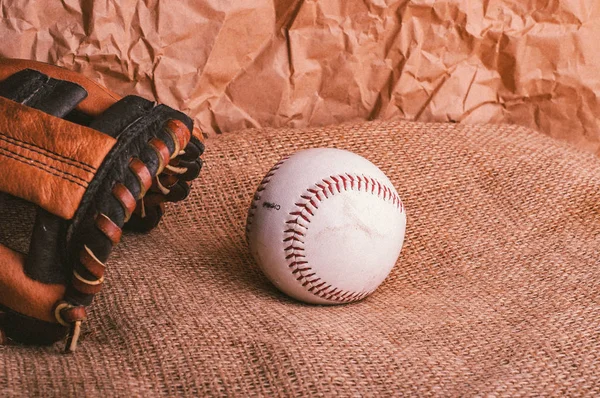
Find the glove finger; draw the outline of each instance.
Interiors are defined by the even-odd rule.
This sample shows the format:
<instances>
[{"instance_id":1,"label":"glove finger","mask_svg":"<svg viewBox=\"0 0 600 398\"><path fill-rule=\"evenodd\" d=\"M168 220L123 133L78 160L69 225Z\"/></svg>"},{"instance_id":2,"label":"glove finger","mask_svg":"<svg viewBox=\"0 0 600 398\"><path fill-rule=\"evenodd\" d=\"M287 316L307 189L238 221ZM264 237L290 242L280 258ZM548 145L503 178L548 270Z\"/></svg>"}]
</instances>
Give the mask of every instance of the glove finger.
<instances>
[{"instance_id":1,"label":"glove finger","mask_svg":"<svg viewBox=\"0 0 600 398\"><path fill-rule=\"evenodd\" d=\"M197 159L193 161L186 161L180 160L177 164L178 168L186 169L186 171L181 174L177 174L177 177L181 180L186 181L190 181L198 177L203 163L202 163L201 159Z\"/></svg>"},{"instance_id":2,"label":"glove finger","mask_svg":"<svg viewBox=\"0 0 600 398\"><path fill-rule=\"evenodd\" d=\"M144 215L141 214L141 206L138 206L128 222L125 224L125 228L131 231L143 233L150 231L156 227L164 214L164 203L159 203L155 205L144 204ZM146 200L151 201L151 196L160 196L158 195L149 195L144 198L146 204Z\"/></svg>"},{"instance_id":3,"label":"glove finger","mask_svg":"<svg viewBox=\"0 0 600 398\"><path fill-rule=\"evenodd\" d=\"M204 153L205 147L203 143L194 137L193 137L185 148L183 154L178 156L178 158L187 161L192 161L198 158Z\"/></svg>"},{"instance_id":4,"label":"glove finger","mask_svg":"<svg viewBox=\"0 0 600 398\"><path fill-rule=\"evenodd\" d=\"M169 194L165 195L165 199L170 202L178 202L183 200L187 198L191 190L190 183L183 181L179 181L171 188Z\"/></svg>"}]
</instances>

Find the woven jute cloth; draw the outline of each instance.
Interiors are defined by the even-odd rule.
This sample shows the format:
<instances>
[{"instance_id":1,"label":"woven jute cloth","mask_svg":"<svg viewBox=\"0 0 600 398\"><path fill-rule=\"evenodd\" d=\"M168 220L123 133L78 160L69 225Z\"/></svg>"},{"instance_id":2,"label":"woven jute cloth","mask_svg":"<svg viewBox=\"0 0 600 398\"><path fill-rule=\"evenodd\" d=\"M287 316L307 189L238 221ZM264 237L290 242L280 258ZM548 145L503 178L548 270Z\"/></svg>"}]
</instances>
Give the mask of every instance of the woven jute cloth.
<instances>
[{"instance_id":1,"label":"woven jute cloth","mask_svg":"<svg viewBox=\"0 0 600 398\"><path fill-rule=\"evenodd\" d=\"M161 227L147 235L127 234L110 259L106 286L92 305L78 352L69 356L61 353L61 345L39 348L10 345L0 348L0 394L4 396L371 396L426 395L459 396L480 395L519 396L600 395L600 159L526 129L508 126L476 126L395 122L347 125L309 130L251 130L212 138L207 142L206 165L187 202L170 206ZM408 219L406 241L399 260L388 278L373 295L358 303L331 307L302 304L284 296L269 283L251 257L244 236L245 219L254 191L264 175L281 156L307 147L335 147L351 150L371 160L389 176L404 201Z\"/></svg>"}]
</instances>

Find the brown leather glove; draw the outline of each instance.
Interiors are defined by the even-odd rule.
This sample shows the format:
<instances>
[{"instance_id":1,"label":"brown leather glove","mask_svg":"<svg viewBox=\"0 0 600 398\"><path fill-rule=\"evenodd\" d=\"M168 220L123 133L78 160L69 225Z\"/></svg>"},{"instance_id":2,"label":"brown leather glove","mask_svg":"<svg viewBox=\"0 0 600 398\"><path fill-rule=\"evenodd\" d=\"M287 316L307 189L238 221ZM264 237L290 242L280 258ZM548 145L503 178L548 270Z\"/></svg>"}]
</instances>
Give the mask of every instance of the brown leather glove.
<instances>
[{"instance_id":1,"label":"brown leather glove","mask_svg":"<svg viewBox=\"0 0 600 398\"><path fill-rule=\"evenodd\" d=\"M86 313L85 308L101 289L108 258L113 246L118 243L124 226L140 231L146 231L156 226L163 213L165 201L183 200L189 192L191 181L197 177L202 164L199 157L205 148L198 137L193 135L193 122L189 117L164 105L158 105L137 96L121 98L79 74L49 65L19 60L0 60L0 193L0 206L27 202L35 206L35 216L27 255L0 244L0 342L6 339L31 344L50 344L67 336L67 351L75 350Z\"/></svg>"}]
</instances>

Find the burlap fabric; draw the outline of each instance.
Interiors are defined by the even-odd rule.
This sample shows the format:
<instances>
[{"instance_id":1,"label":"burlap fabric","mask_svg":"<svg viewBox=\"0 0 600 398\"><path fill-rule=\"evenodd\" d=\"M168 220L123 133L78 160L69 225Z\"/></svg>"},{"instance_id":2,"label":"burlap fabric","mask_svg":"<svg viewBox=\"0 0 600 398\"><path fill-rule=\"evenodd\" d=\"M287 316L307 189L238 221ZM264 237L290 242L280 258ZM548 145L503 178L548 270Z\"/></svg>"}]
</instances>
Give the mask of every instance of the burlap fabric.
<instances>
[{"instance_id":1,"label":"burlap fabric","mask_svg":"<svg viewBox=\"0 0 600 398\"><path fill-rule=\"evenodd\" d=\"M3 396L258 396L307 396L474 395L600 395L600 160L532 131L515 127L399 123L350 125L304 131L288 130L255 130L209 139L203 173L188 202L171 207L163 225L147 236L126 235L111 259L107 285L91 308L90 319L78 353L62 355L58 346L48 348L0 347L0 387ZM283 296L264 278L251 258L244 240L244 221L253 192L266 171L284 154L303 148L320 146L346 148L366 157L386 171L403 198L408 214L408 236L399 261L389 277L374 295L360 303L334 307L306 306Z\"/></svg>"}]
</instances>

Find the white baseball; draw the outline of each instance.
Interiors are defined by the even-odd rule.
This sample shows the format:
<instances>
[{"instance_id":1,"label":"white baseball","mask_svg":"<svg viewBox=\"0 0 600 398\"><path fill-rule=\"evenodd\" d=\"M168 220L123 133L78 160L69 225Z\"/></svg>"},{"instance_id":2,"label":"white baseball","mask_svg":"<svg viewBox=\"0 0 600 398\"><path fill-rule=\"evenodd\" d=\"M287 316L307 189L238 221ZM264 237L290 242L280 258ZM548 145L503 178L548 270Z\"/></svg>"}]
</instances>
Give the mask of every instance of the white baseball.
<instances>
[{"instance_id":1,"label":"white baseball","mask_svg":"<svg viewBox=\"0 0 600 398\"><path fill-rule=\"evenodd\" d=\"M397 261L403 244L406 225L406 217L403 204L391 182L379 168L361 156L345 150L321 148L299 151L277 163L268 173L258 187L248 214L246 233L251 253L264 273L279 290L301 301L318 304L339 304L360 300L372 293L385 279Z\"/></svg>"}]
</instances>

